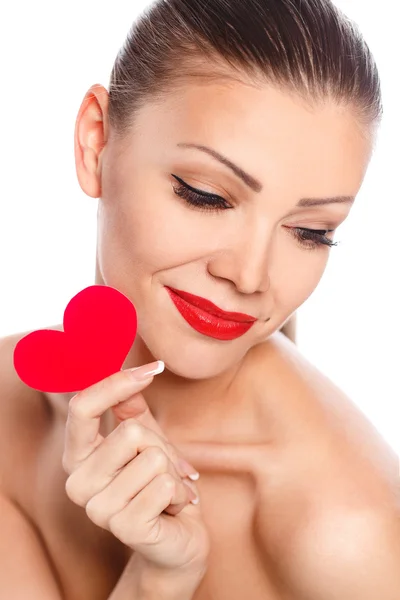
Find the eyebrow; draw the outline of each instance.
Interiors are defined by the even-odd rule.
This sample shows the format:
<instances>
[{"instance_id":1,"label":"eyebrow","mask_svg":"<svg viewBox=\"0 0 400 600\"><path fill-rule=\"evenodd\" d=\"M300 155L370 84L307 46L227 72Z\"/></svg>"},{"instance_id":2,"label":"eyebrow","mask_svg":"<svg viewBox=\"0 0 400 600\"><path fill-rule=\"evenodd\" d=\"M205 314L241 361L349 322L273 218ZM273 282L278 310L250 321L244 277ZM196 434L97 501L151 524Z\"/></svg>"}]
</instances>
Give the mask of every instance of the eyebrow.
<instances>
[{"instance_id":1,"label":"eyebrow","mask_svg":"<svg viewBox=\"0 0 400 600\"><path fill-rule=\"evenodd\" d=\"M244 182L252 190L257 193L261 192L263 188L261 182L253 177L220 153L209 147L192 143L178 143L177 146L183 148L193 148L205 152L232 170L234 174ZM302 198L297 202L297 206L304 207L332 204L335 203L350 203L354 202L355 198L354 196L334 196L336 197L322 198Z\"/></svg>"}]
</instances>

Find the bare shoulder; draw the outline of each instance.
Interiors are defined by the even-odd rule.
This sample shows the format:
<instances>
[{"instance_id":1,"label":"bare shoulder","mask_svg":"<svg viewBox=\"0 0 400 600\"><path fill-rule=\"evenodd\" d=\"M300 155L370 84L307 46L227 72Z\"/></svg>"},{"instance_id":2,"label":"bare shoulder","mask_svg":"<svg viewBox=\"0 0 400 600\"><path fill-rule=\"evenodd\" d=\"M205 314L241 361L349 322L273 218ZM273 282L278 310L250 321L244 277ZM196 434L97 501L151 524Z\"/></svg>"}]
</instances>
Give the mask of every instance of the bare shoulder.
<instances>
[{"instance_id":1,"label":"bare shoulder","mask_svg":"<svg viewBox=\"0 0 400 600\"><path fill-rule=\"evenodd\" d=\"M7 495L13 497L16 490L18 474L22 472L22 466L25 473L34 463L35 457L43 439L51 424L52 420L51 409L44 395L24 384L20 379L14 368L13 357L14 350L19 340L30 332L14 333L0 339L0 486Z\"/></svg>"},{"instance_id":2,"label":"bare shoulder","mask_svg":"<svg viewBox=\"0 0 400 600\"><path fill-rule=\"evenodd\" d=\"M399 458L375 427L351 399L336 385L305 358L294 343L281 333L277 332L254 349L253 367L258 375L255 379L265 412L264 418L266 422L273 416L276 431L287 444L288 461L300 471L306 467L308 475L307 483L309 491L324 490L331 495L332 501L350 507L351 503L363 502L380 505L384 502L398 502L400 512L399 482Z\"/></svg>"},{"instance_id":3,"label":"bare shoulder","mask_svg":"<svg viewBox=\"0 0 400 600\"><path fill-rule=\"evenodd\" d=\"M258 501L254 516L258 537L257 542L260 558L267 556L275 564L286 587L295 597L322 598L330 594L333 580L347 591L340 596L348 596L347 590L357 589L353 574L362 569L366 573L375 568L376 560L365 557L364 548L378 547L390 557L390 548L398 547L398 539L393 542L400 520L399 459L365 415L336 385L305 358L293 342L278 332L253 350L253 359L248 361L262 413L260 418L267 426L272 423L271 439L263 456L264 468L259 471ZM364 592L356 597L367 597Z\"/></svg>"}]
</instances>

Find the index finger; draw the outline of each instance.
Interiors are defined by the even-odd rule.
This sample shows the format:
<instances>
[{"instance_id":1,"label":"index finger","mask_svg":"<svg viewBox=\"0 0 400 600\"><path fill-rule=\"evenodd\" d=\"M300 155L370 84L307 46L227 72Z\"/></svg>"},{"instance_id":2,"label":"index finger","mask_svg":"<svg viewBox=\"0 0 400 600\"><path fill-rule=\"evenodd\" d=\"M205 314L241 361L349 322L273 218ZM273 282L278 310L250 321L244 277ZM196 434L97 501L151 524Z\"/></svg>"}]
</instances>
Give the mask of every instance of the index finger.
<instances>
[{"instance_id":1,"label":"index finger","mask_svg":"<svg viewBox=\"0 0 400 600\"><path fill-rule=\"evenodd\" d=\"M63 467L69 474L92 453L97 446L105 439L99 432L101 415L108 409L127 399L131 396L141 391L151 383L155 374L160 372L159 361L143 367L149 374L145 379L136 379L127 371L119 371L78 393L70 400L65 435L64 451L62 461Z\"/></svg>"}]
</instances>

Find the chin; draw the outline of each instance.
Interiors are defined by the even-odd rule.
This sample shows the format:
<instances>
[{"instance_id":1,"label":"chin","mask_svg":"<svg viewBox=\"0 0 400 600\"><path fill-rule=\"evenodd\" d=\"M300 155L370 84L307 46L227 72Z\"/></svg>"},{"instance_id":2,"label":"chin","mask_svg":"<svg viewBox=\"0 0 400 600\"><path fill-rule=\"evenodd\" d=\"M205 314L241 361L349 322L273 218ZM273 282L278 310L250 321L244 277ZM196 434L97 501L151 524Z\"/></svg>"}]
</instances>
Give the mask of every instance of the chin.
<instances>
[{"instance_id":1,"label":"chin","mask_svg":"<svg viewBox=\"0 0 400 600\"><path fill-rule=\"evenodd\" d=\"M230 341L222 341L206 336L201 335L196 332L184 334L175 330L174 335L163 334L159 331L152 331L138 332L144 343L155 360L163 360L167 370L178 376L189 379L207 379L215 377L234 367L241 361L248 351L258 340L251 343L240 338Z\"/></svg>"},{"instance_id":2,"label":"chin","mask_svg":"<svg viewBox=\"0 0 400 600\"><path fill-rule=\"evenodd\" d=\"M226 370L220 368L222 367L205 360L201 362L198 360L194 361L188 357L179 359L166 357L164 360L166 369L177 376L187 379L194 380L200 380L211 379L220 375ZM235 366L233 364L229 364L227 368Z\"/></svg>"}]
</instances>

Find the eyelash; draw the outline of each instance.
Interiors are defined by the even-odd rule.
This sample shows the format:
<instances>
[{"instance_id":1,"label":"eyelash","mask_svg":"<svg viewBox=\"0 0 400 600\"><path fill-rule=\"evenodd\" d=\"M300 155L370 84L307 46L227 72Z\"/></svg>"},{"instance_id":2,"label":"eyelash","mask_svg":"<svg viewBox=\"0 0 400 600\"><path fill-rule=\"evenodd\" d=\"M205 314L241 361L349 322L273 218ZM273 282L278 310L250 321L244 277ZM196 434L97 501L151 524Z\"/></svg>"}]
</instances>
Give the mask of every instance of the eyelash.
<instances>
[{"instance_id":1,"label":"eyelash","mask_svg":"<svg viewBox=\"0 0 400 600\"><path fill-rule=\"evenodd\" d=\"M186 201L190 205L200 210L207 211L219 211L233 208L221 197L217 195L198 190L190 186L178 177L172 174L172 176L181 184L173 188L175 193ZM335 230L317 230L302 228L288 228L293 234L302 247L311 250L319 247L326 246L330 247L337 246L338 242L334 242L325 236L326 233L332 232Z\"/></svg>"}]
</instances>

